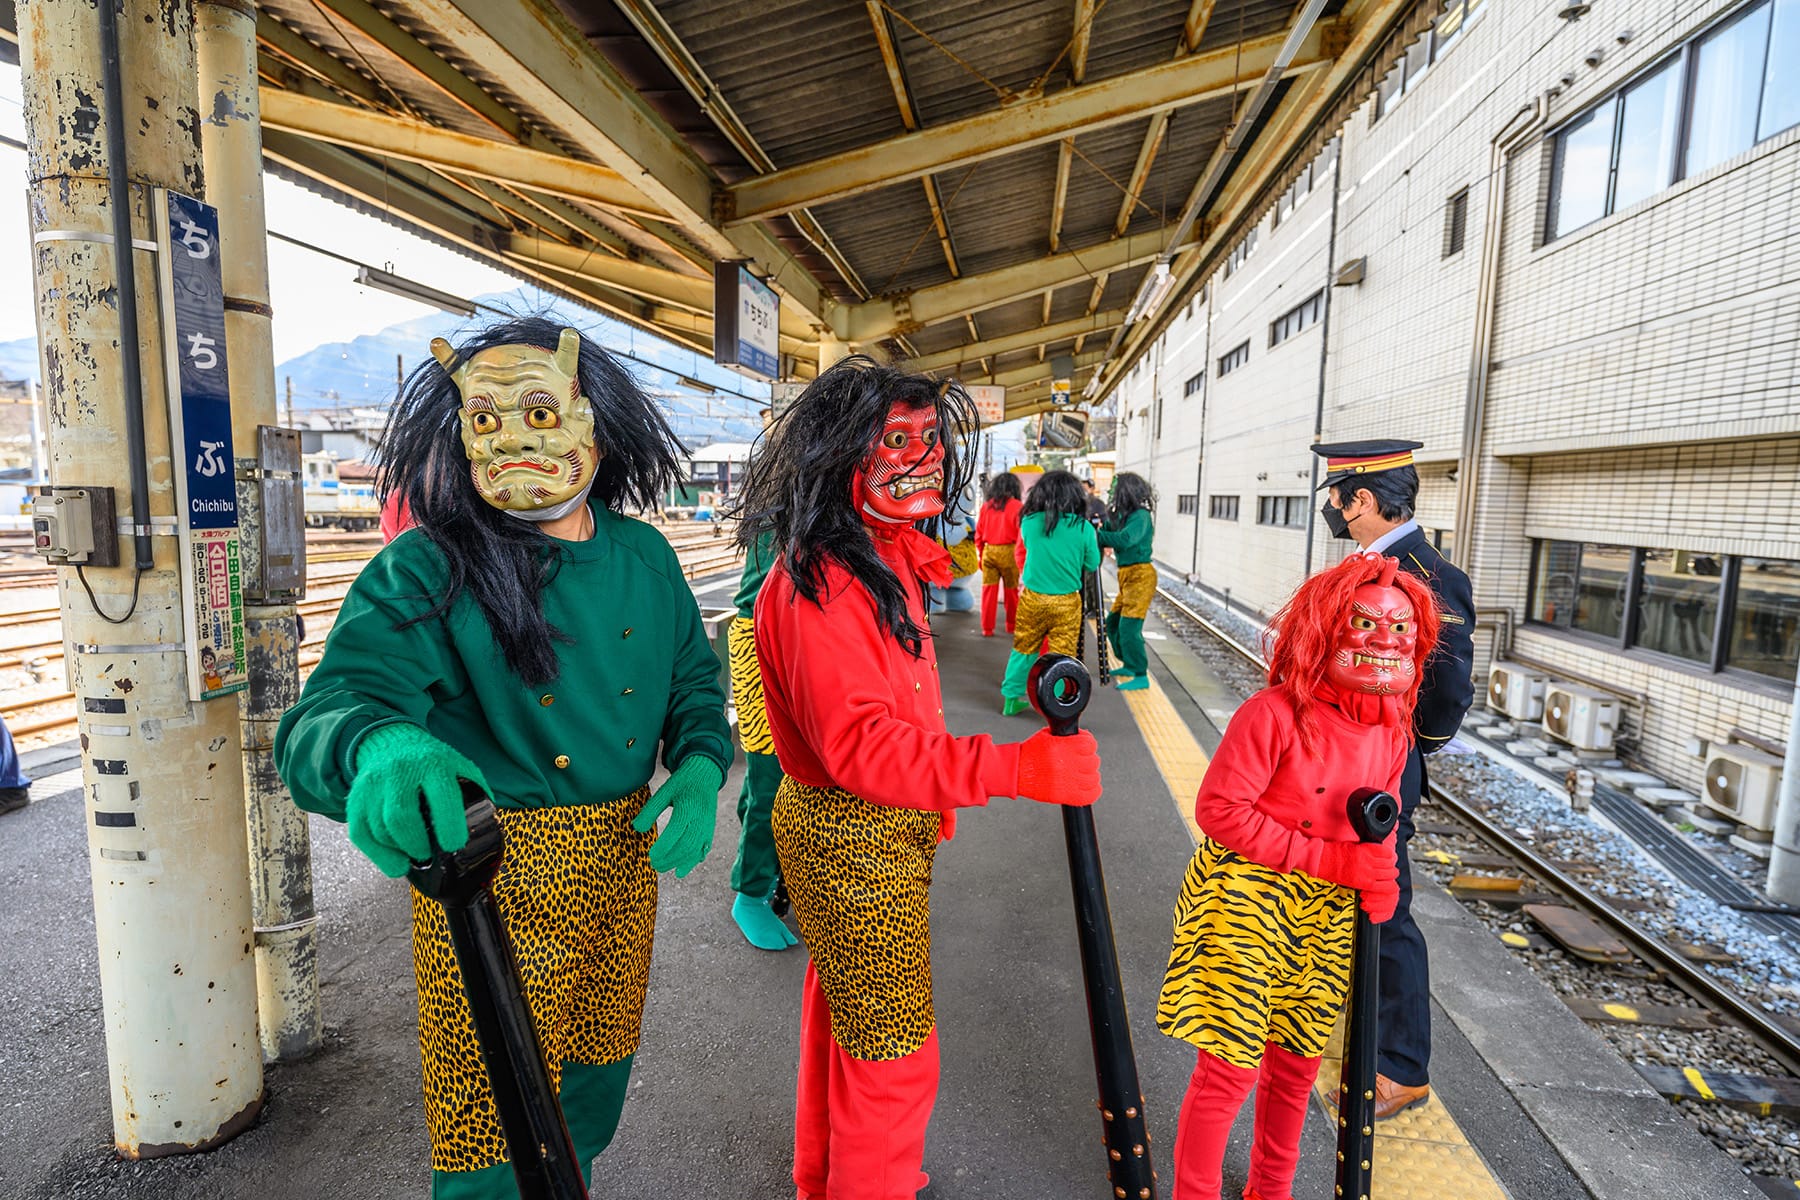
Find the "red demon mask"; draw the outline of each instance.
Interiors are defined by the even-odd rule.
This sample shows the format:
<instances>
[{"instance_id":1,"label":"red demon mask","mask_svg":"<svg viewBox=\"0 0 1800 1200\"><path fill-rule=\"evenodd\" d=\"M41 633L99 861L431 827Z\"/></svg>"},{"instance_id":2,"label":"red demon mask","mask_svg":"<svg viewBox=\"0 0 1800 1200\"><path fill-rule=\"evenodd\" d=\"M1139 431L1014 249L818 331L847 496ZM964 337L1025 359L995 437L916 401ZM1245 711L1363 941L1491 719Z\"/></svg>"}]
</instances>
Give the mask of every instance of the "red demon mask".
<instances>
[{"instance_id":1,"label":"red demon mask","mask_svg":"<svg viewBox=\"0 0 1800 1200\"><path fill-rule=\"evenodd\" d=\"M896 402L890 408L881 431L856 479L857 501L865 517L891 524L908 524L943 512L943 448L940 442L936 409Z\"/></svg>"},{"instance_id":2,"label":"red demon mask","mask_svg":"<svg viewBox=\"0 0 1800 1200\"><path fill-rule=\"evenodd\" d=\"M1394 585L1371 581L1355 588L1343 623L1338 629L1325 677L1341 691L1380 694L1403 694L1413 690L1417 673L1415 654L1418 628L1414 604L1407 594Z\"/></svg>"}]
</instances>

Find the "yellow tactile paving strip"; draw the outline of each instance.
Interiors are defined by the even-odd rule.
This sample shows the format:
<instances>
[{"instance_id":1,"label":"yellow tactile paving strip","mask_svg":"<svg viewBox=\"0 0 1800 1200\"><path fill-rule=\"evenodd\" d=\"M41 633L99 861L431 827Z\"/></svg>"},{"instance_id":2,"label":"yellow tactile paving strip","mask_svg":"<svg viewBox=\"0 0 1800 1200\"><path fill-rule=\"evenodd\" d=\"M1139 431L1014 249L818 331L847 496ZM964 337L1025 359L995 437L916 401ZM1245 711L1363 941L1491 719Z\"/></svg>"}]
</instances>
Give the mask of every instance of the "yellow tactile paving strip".
<instances>
[{"instance_id":1,"label":"yellow tactile paving strip","mask_svg":"<svg viewBox=\"0 0 1800 1200\"><path fill-rule=\"evenodd\" d=\"M1495 1178L1434 1092L1427 1100L1377 1125L1371 1200L1510 1200L1509 1194ZM1209 759L1165 693L1154 674L1147 689L1122 693L1167 787L1175 807L1197 845L1201 832L1193 817L1193 805ZM1327 1096L1339 1079L1338 1040L1335 1036L1320 1070L1317 1092L1333 1123L1337 1118Z\"/></svg>"}]
</instances>

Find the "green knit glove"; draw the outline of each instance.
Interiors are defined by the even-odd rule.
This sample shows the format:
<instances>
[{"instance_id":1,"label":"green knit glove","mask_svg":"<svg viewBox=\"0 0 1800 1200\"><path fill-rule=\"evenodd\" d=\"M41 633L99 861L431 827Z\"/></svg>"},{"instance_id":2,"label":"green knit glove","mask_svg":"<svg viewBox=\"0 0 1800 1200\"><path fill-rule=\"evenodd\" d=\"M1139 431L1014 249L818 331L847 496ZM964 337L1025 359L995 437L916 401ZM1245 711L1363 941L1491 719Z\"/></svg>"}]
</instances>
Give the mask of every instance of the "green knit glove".
<instances>
[{"instance_id":1,"label":"green knit glove","mask_svg":"<svg viewBox=\"0 0 1800 1200\"><path fill-rule=\"evenodd\" d=\"M671 817L649 853L649 863L656 872L672 870L679 879L686 876L707 855L713 841L717 811L717 798L724 781L723 770L710 758L692 754L678 764L664 783L654 791L633 822L633 829L640 833L649 832L664 809L672 810Z\"/></svg>"},{"instance_id":2,"label":"green knit glove","mask_svg":"<svg viewBox=\"0 0 1800 1200\"><path fill-rule=\"evenodd\" d=\"M345 806L348 838L389 878L403 877L413 862L425 862L432 856L431 833L435 831L440 849L452 852L465 846L469 837L459 777L488 788L481 770L459 752L415 724L397 723L378 727L365 735L356 750L355 773Z\"/></svg>"}]
</instances>

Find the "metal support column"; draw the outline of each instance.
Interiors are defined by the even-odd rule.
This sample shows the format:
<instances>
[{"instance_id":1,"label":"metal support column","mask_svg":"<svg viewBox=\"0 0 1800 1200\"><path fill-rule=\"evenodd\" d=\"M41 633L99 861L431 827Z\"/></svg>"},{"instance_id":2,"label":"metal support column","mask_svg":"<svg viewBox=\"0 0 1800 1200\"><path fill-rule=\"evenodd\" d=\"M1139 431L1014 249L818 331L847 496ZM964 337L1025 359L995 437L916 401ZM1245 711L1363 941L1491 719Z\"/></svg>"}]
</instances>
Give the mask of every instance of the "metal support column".
<instances>
[{"instance_id":1,"label":"metal support column","mask_svg":"<svg viewBox=\"0 0 1800 1200\"><path fill-rule=\"evenodd\" d=\"M1767 893L1774 901L1800 906L1800 680L1797 679L1790 716L1790 724L1786 747L1784 770L1779 789L1772 853L1767 879Z\"/></svg>"},{"instance_id":2,"label":"metal support column","mask_svg":"<svg viewBox=\"0 0 1800 1200\"><path fill-rule=\"evenodd\" d=\"M299 439L269 428L278 423L273 361L258 91L255 9L250 0L201 0L195 11L203 153L210 201L219 213L239 514L245 552L245 616L249 685L240 697L261 1040L265 1060L295 1059L319 1047L322 1033L316 966L316 930L307 817L296 808L273 763L273 739L278 721L299 696L297 602L305 579L304 524L299 517Z\"/></svg>"},{"instance_id":3,"label":"metal support column","mask_svg":"<svg viewBox=\"0 0 1800 1200\"><path fill-rule=\"evenodd\" d=\"M201 195L191 6L147 0L35 0L18 8L38 333L45 370L51 480L58 485L113 488L119 526L101 537L128 536L117 566L59 569L65 663L78 711L87 831L116 1145L129 1158L208 1149L249 1126L262 1104L262 1065L256 1039L256 988L236 704L190 701L174 475L159 306L150 191L160 187Z\"/></svg>"}]
</instances>

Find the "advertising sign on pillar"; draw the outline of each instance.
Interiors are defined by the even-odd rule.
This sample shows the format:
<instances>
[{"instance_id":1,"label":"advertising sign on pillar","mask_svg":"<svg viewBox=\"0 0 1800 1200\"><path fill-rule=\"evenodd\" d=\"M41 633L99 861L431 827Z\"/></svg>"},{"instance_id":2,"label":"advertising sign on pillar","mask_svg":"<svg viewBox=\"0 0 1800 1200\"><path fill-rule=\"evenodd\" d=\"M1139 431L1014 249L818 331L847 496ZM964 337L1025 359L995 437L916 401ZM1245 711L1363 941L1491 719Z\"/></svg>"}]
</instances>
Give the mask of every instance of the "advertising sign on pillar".
<instances>
[{"instance_id":1,"label":"advertising sign on pillar","mask_svg":"<svg viewBox=\"0 0 1800 1200\"><path fill-rule=\"evenodd\" d=\"M989 385L966 385L964 389L974 403L981 421L985 425L999 424L1005 420L1005 404L1006 390L1005 386Z\"/></svg>"},{"instance_id":2,"label":"advertising sign on pillar","mask_svg":"<svg viewBox=\"0 0 1800 1200\"><path fill-rule=\"evenodd\" d=\"M159 277L172 448L183 464L175 473L190 697L203 701L237 692L247 685L239 524L225 339L224 300L216 209L177 192L156 192Z\"/></svg>"},{"instance_id":3,"label":"advertising sign on pillar","mask_svg":"<svg viewBox=\"0 0 1800 1200\"><path fill-rule=\"evenodd\" d=\"M716 363L765 380L775 380L779 373L779 296L738 261L715 262L714 359Z\"/></svg>"}]
</instances>

